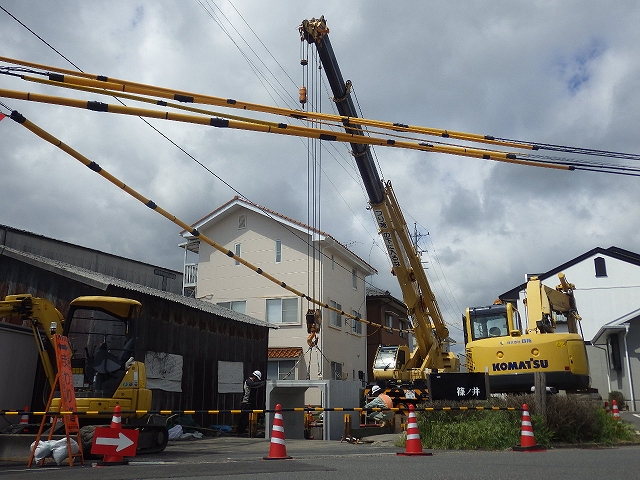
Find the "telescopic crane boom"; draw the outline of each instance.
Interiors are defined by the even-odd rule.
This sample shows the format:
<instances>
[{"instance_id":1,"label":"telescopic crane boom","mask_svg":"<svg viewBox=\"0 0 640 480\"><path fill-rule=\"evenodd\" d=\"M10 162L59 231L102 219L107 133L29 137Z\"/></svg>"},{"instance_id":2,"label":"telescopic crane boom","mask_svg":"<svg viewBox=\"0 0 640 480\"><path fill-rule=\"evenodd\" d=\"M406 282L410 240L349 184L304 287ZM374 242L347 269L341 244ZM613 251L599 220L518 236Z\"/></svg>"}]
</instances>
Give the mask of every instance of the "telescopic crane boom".
<instances>
[{"instance_id":1,"label":"telescopic crane boom","mask_svg":"<svg viewBox=\"0 0 640 480\"><path fill-rule=\"evenodd\" d=\"M373 372L375 381L411 382L426 379L427 370L459 371L459 362L456 356L446 348L449 333L421 263L421 259L413 245L403 214L399 207L390 182L383 183L378 172L369 146L358 143L351 143L352 152L369 198L370 204L392 263L392 272L398 279L413 327L417 345L413 352L409 352L407 346L380 346L376 355ZM343 122L346 132L355 135L364 135L363 129L357 122L358 117L350 92L350 82L345 82L340 70L328 36L329 29L323 16L318 19L304 20L299 28L301 40L315 44L340 115L348 118Z\"/></svg>"}]
</instances>

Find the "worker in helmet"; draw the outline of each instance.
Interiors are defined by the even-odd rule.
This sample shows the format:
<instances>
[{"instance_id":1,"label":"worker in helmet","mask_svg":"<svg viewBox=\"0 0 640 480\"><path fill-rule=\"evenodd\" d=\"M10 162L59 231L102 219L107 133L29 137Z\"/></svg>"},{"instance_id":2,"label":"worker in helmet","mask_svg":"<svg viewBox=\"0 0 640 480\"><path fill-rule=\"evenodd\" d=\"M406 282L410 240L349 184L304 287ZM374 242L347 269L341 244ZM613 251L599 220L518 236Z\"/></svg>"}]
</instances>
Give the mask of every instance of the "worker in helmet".
<instances>
[{"instance_id":1,"label":"worker in helmet","mask_svg":"<svg viewBox=\"0 0 640 480\"><path fill-rule=\"evenodd\" d=\"M262 380L262 374L259 370L255 370L244 382L244 392L241 404L241 412L239 421L237 426L236 433L239 435L243 435L247 428L249 421L249 413L256 408L258 388L259 388L265 385L266 381Z\"/></svg>"},{"instance_id":2,"label":"worker in helmet","mask_svg":"<svg viewBox=\"0 0 640 480\"><path fill-rule=\"evenodd\" d=\"M385 394L380 386L374 385L369 394L376 397L364 405L364 409L376 408L389 409L393 407L393 403L391 398ZM385 410L387 411L375 411L368 414L368 417L378 422L381 422L383 427L386 426L387 422L395 415L393 411Z\"/></svg>"}]
</instances>

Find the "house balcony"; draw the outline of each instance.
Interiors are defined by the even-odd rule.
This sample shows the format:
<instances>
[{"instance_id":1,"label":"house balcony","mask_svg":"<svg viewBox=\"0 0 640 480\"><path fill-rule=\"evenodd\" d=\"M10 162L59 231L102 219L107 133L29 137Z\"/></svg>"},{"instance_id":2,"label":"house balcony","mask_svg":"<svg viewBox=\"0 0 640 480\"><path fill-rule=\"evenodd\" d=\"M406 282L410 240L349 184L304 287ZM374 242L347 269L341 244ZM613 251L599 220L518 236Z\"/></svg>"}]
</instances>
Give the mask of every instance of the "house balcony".
<instances>
[{"instance_id":1,"label":"house balcony","mask_svg":"<svg viewBox=\"0 0 640 480\"><path fill-rule=\"evenodd\" d=\"M183 296L195 297L197 282L197 276L198 264L196 263L184 264L183 287Z\"/></svg>"}]
</instances>

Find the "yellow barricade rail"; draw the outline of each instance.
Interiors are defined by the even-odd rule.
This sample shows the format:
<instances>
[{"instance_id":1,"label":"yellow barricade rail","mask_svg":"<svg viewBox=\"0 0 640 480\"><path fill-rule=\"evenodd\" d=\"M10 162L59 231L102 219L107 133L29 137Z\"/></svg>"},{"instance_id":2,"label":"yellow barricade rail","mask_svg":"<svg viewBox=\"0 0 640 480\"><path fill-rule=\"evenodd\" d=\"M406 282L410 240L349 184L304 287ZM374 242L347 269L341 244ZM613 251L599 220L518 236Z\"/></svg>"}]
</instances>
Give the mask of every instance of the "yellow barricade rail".
<instances>
[{"instance_id":1,"label":"yellow barricade rail","mask_svg":"<svg viewBox=\"0 0 640 480\"><path fill-rule=\"evenodd\" d=\"M155 415L207 415L230 414L239 414L243 411L239 409L222 409L220 410L122 410L120 414ZM291 408L281 408L280 412L374 412L385 411L402 412L407 409L399 408L371 408L365 409L361 407L334 407L330 408L320 407L295 407ZM522 407L474 406L441 406L437 407L431 407L415 408L415 412L448 411L522 411ZM106 415L111 415L112 411L88 411L84 412L74 411L59 411L61 412L47 411L0 410L0 416L25 415L41 416L52 415L95 415L99 414ZM256 409L247 412L254 413L275 413L276 409Z\"/></svg>"}]
</instances>

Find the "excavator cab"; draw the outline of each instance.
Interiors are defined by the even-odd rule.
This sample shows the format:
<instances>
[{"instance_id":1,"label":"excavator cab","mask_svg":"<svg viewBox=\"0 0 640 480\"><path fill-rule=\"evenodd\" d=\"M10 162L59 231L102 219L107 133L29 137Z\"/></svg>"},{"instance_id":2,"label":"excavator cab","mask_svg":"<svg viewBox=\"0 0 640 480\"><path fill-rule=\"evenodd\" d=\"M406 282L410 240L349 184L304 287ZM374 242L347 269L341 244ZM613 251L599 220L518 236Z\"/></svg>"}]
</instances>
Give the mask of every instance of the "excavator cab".
<instances>
[{"instance_id":1,"label":"excavator cab","mask_svg":"<svg viewBox=\"0 0 640 480\"><path fill-rule=\"evenodd\" d=\"M134 355L136 322L142 305L135 300L111 297L97 297L81 297L71 302L69 312L64 327L64 333L68 338L73 351L72 366L77 397L92 397L109 398L113 396L125 375L128 363Z\"/></svg>"},{"instance_id":2,"label":"excavator cab","mask_svg":"<svg viewBox=\"0 0 640 480\"><path fill-rule=\"evenodd\" d=\"M464 331L465 339L465 343L486 338L518 336L521 334L521 323L518 311L513 308L512 305L508 304L496 304L484 307L468 308L464 320L465 327Z\"/></svg>"},{"instance_id":3,"label":"excavator cab","mask_svg":"<svg viewBox=\"0 0 640 480\"><path fill-rule=\"evenodd\" d=\"M407 346L379 346L374 359L373 370L374 379L377 381L398 379L399 372L405 370L405 364L410 354Z\"/></svg>"}]
</instances>

